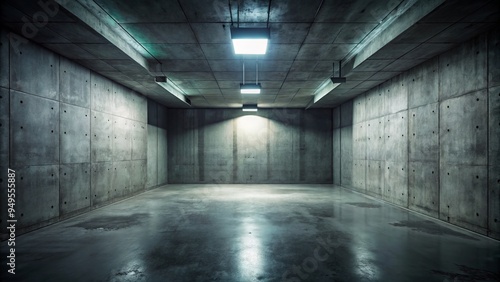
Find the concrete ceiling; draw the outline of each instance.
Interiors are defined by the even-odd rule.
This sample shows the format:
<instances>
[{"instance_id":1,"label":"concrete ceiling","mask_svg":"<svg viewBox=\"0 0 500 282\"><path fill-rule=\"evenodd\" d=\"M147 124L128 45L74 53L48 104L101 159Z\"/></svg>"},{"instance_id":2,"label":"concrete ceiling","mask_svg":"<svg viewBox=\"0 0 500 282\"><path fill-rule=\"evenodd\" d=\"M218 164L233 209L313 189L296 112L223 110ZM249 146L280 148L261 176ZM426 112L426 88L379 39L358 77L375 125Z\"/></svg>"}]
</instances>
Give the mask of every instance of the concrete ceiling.
<instances>
[{"instance_id":1,"label":"concrete ceiling","mask_svg":"<svg viewBox=\"0 0 500 282\"><path fill-rule=\"evenodd\" d=\"M8 0L1 3L2 25L117 82L129 87L170 107L200 107L204 108L223 107L239 107L247 103L258 103L259 107L333 107L366 91L410 68L488 29L499 22L499 1L403 0L307 0L239 0L230 0L210 1L188 0L80 0L30 1ZM233 25L243 27L271 27L271 39L267 54L262 56L234 55L230 39L231 16ZM246 81L255 81L255 65L259 67L258 77L263 89L261 96L250 96L239 95L239 85L242 81L242 65L244 61ZM332 62L337 64L342 60L343 74L348 81L334 88L329 78L332 74ZM168 82L160 85L154 81L154 76L168 76ZM35 32L30 32L26 25L35 20ZM52 3L45 8L39 3Z\"/></svg>"}]
</instances>

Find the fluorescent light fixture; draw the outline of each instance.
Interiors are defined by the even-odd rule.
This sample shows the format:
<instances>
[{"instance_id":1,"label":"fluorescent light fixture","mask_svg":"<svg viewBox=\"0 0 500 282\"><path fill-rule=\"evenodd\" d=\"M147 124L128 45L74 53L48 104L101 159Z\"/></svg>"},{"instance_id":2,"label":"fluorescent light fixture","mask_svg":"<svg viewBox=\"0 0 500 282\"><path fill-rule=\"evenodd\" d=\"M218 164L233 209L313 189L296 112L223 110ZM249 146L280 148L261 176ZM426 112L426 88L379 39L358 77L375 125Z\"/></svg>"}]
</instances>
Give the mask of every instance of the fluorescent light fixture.
<instances>
[{"instance_id":1,"label":"fluorescent light fixture","mask_svg":"<svg viewBox=\"0 0 500 282\"><path fill-rule=\"evenodd\" d=\"M270 37L270 30L267 28L231 28L231 37L233 44L235 54L244 54L261 55L266 54L267 49L268 41Z\"/></svg>"},{"instance_id":2,"label":"fluorescent light fixture","mask_svg":"<svg viewBox=\"0 0 500 282\"><path fill-rule=\"evenodd\" d=\"M190 99L186 97L183 91L169 79L165 76L156 76L154 77L156 84L157 84L179 99L183 102L189 105L191 105L191 103Z\"/></svg>"},{"instance_id":3,"label":"fluorescent light fixture","mask_svg":"<svg viewBox=\"0 0 500 282\"><path fill-rule=\"evenodd\" d=\"M261 92L261 84L259 83L257 84L240 84L240 93L243 94L260 94Z\"/></svg>"},{"instance_id":4,"label":"fluorescent light fixture","mask_svg":"<svg viewBox=\"0 0 500 282\"><path fill-rule=\"evenodd\" d=\"M257 104L246 104L248 105L243 105L242 110L243 111L249 111L254 112L258 111Z\"/></svg>"},{"instance_id":5,"label":"fluorescent light fixture","mask_svg":"<svg viewBox=\"0 0 500 282\"><path fill-rule=\"evenodd\" d=\"M346 82L346 78L344 77L333 77L333 76L329 79L331 79L332 83L337 84L344 83Z\"/></svg>"}]
</instances>

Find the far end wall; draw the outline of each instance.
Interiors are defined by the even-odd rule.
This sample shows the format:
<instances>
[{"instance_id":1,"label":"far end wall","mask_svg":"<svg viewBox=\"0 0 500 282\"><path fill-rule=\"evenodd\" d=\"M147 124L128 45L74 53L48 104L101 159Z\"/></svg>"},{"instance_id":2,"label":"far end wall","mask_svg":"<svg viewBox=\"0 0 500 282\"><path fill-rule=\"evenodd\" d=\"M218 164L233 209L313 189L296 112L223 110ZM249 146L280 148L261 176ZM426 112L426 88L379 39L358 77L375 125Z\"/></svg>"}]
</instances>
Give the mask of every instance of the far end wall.
<instances>
[{"instance_id":1,"label":"far end wall","mask_svg":"<svg viewBox=\"0 0 500 282\"><path fill-rule=\"evenodd\" d=\"M255 113L246 113L238 109L168 109L168 159L169 183L332 183L331 157L332 151L332 110L268 109L260 109Z\"/></svg>"},{"instance_id":2,"label":"far end wall","mask_svg":"<svg viewBox=\"0 0 500 282\"><path fill-rule=\"evenodd\" d=\"M410 70L334 109L333 154L334 184L340 185L483 234L500 239L500 72L499 31L492 31L475 38Z\"/></svg>"}]
</instances>

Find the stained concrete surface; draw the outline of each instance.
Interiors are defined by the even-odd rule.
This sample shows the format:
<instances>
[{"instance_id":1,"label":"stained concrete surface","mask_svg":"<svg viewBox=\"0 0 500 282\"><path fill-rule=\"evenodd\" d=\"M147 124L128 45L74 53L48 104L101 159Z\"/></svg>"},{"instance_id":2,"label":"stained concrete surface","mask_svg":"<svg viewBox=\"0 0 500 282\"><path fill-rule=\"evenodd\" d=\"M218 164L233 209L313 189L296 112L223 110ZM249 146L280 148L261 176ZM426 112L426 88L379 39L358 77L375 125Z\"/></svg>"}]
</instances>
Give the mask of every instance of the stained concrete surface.
<instances>
[{"instance_id":1,"label":"stained concrete surface","mask_svg":"<svg viewBox=\"0 0 500 282\"><path fill-rule=\"evenodd\" d=\"M417 281L497 281L500 277L500 242L453 226L364 196L336 186L325 185L206 185L186 184L163 186L123 201L18 237L16 241L16 276L1 271L2 281ZM2 241L1 251L6 254L7 244ZM0 264L5 265L6 257L2 255Z\"/></svg>"}]
</instances>

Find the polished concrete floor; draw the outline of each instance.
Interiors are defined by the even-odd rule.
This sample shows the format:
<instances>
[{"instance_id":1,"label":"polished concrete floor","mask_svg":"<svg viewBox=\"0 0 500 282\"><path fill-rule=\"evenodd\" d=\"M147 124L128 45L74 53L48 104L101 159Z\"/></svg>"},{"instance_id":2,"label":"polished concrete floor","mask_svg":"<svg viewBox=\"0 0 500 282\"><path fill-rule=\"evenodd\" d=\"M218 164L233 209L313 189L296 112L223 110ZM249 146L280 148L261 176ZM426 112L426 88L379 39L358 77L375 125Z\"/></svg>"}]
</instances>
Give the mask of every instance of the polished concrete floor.
<instances>
[{"instance_id":1,"label":"polished concrete floor","mask_svg":"<svg viewBox=\"0 0 500 282\"><path fill-rule=\"evenodd\" d=\"M17 255L16 275L7 274L5 266L6 242L2 242L1 281L418 281L500 281L500 243L493 240L363 196L331 185L170 185L152 190L132 198L18 237L16 241Z\"/></svg>"}]
</instances>

